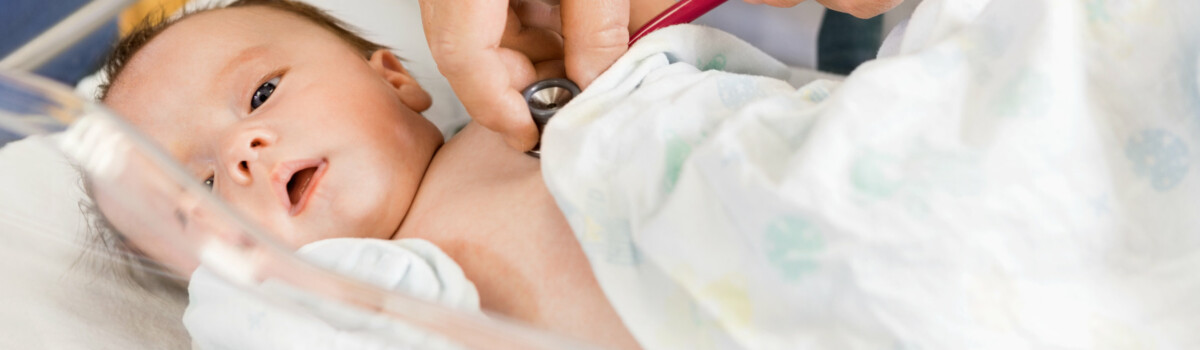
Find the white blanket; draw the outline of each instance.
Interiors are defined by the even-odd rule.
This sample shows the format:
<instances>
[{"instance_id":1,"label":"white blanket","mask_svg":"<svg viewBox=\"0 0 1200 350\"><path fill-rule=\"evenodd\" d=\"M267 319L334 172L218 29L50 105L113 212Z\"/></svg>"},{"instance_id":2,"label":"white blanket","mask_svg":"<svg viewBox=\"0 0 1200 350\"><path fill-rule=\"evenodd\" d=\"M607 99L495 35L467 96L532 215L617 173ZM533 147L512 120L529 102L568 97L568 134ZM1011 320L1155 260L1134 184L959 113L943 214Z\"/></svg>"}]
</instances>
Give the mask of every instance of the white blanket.
<instances>
[{"instance_id":1,"label":"white blanket","mask_svg":"<svg viewBox=\"0 0 1200 350\"><path fill-rule=\"evenodd\" d=\"M285 282L269 279L254 287L255 291L242 290L218 276L203 264L192 275L188 289L190 298L183 320L192 339L195 349L295 349L332 350L458 349L456 345L437 335L392 319L385 315L360 312L297 289ZM460 267L432 243L419 239L384 240L351 238L335 238L310 243L298 250L297 255L318 265L381 288L469 312L480 312L478 294L473 284L467 280ZM264 295L305 304L311 313L306 313L299 306L260 299Z\"/></svg>"},{"instance_id":2,"label":"white blanket","mask_svg":"<svg viewBox=\"0 0 1200 350\"><path fill-rule=\"evenodd\" d=\"M644 39L549 122L541 156L546 181L588 255L600 283L627 325L647 349L753 348L758 349L842 348L899 349L1128 348L1195 349L1200 343L1200 168L1200 59L1200 2L1185 0L925 0L901 35L889 39L890 56L863 65L843 82L818 81L796 88L786 67L729 35L697 26L672 26Z\"/></svg>"}]
</instances>

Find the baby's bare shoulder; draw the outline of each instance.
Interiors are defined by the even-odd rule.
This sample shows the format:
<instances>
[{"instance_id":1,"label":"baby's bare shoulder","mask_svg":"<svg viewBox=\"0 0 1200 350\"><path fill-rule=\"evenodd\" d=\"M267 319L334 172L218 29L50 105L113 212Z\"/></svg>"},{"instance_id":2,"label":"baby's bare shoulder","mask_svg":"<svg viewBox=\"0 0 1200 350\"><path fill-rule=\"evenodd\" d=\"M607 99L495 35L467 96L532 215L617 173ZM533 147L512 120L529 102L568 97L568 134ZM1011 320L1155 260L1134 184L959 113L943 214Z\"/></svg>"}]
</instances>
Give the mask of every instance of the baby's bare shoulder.
<instances>
[{"instance_id":1,"label":"baby's bare shoulder","mask_svg":"<svg viewBox=\"0 0 1200 350\"><path fill-rule=\"evenodd\" d=\"M466 236L481 231L510 230L527 232L548 230L552 231L569 230L562 216L542 179L539 160L507 147L500 135L472 122L443 146L435 155L427 171L398 237L410 234L421 236L431 235ZM492 239L472 238L459 244L477 244ZM447 244L464 237L440 237ZM442 247L448 250L454 247Z\"/></svg>"},{"instance_id":2,"label":"baby's bare shoulder","mask_svg":"<svg viewBox=\"0 0 1200 350\"><path fill-rule=\"evenodd\" d=\"M452 139L435 155L413 205L397 238L414 237L427 239L437 245L461 266L467 276L478 288L483 308L548 329L602 344L617 346L635 344L601 291L582 250L560 210L543 182L539 160L509 148L498 134L472 123Z\"/></svg>"}]
</instances>

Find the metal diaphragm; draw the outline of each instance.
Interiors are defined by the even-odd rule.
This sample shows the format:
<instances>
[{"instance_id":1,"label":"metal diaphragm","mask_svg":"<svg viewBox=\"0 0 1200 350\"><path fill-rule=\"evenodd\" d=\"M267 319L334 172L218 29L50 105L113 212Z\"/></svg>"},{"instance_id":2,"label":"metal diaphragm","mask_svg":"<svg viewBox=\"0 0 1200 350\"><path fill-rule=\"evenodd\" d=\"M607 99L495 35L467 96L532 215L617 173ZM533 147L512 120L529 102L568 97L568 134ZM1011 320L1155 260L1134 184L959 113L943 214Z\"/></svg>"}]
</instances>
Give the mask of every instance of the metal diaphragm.
<instances>
[{"instance_id":1,"label":"metal diaphragm","mask_svg":"<svg viewBox=\"0 0 1200 350\"><path fill-rule=\"evenodd\" d=\"M522 94L527 104L534 122L539 133L539 143L527 154L540 158L540 135L551 117L571 100L581 92L578 86L569 80L562 78L556 78L538 81L524 89Z\"/></svg>"}]
</instances>

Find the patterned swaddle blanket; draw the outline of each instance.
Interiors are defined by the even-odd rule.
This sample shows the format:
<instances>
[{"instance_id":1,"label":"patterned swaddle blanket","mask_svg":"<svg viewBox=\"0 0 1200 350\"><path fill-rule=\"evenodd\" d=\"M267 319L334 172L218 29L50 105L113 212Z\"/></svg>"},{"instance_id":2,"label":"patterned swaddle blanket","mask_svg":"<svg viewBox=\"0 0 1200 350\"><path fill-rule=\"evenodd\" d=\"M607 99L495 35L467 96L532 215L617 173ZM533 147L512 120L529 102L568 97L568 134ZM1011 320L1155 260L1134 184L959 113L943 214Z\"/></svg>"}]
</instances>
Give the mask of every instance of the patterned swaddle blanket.
<instances>
[{"instance_id":1,"label":"patterned swaddle blanket","mask_svg":"<svg viewBox=\"0 0 1200 350\"><path fill-rule=\"evenodd\" d=\"M842 82L820 80L801 85L786 67L730 35L699 26L675 26L645 38L553 119L545 134L542 158L546 181L587 253L603 289L646 349L803 348L934 349L951 348L1200 348L1200 194L1200 2L1173 0L924 0L902 33L889 38L889 54L859 68Z\"/></svg>"}]
</instances>

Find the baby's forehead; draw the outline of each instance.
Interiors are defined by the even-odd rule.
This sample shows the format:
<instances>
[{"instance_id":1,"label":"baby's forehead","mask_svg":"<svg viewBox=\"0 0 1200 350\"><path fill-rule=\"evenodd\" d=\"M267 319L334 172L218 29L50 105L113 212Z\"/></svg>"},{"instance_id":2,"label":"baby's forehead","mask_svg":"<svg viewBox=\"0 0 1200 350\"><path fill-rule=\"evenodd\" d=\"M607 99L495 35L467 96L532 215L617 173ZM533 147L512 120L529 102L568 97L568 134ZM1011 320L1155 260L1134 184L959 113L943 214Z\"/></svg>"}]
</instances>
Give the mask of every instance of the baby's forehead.
<instances>
[{"instance_id":1,"label":"baby's forehead","mask_svg":"<svg viewBox=\"0 0 1200 350\"><path fill-rule=\"evenodd\" d=\"M305 32L318 31L324 31L321 26L297 13L282 9L264 6L244 6L240 7L212 9L188 15L178 20L159 35L166 35L172 32L184 32L178 35L203 35L216 32L239 32L244 35L279 33L301 31Z\"/></svg>"},{"instance_id":2,"label":"baby's forehead","mask_svg":"<svg viewBox=\"0 0 1200 350\"><path fill-rule=\"evenodd\" d=\"M113 80L104 102L169 149L190 130L203 127L206 114L217 113L231 101L240 102L252 80L270 72L267 66L287 65L298 59L311 58L311 51L330 52L340 46L341 39L307 19L273 8L253 6L208 11L187 16L163 30L132 56Z\"/></svg>"},{"instance_id":3,"label":"baby's forehead","mask_svg":"<svg viewBox=\"0 0 1200 350\"><path fill-rule=\"evenodd\" d=\"M263 6L246 6L208 10L184 16L161 31L130 57L116 77L112 77L113 83L108 96L118 93L122 85L137 84L149 75L157 75L162 72L165 65L182 65L211 63L216 60L238 60L239 54L252 46L281 48L336 36L318 24L297 14L281 9ZM201 70L182 70L183 77L205 71ZM203 60L191 59L203 56Z\"/></svg>"}]
</instances>

